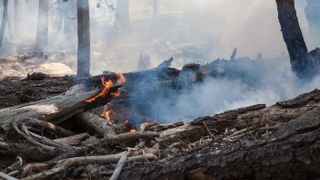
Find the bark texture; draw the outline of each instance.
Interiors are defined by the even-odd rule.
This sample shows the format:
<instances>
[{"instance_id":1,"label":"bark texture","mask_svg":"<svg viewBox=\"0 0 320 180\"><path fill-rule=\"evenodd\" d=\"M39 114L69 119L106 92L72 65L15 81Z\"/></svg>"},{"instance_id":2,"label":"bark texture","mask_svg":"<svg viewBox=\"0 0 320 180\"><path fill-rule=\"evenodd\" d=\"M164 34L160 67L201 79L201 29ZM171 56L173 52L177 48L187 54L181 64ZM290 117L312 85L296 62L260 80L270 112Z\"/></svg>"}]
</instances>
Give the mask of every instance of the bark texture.
<instances>
[{"instance_id":1,"label":"bark texture","mask_svg":"<svg viewBox=\"0 0 320 180\"><path fill-rule=\"evenodd\" d=\"M233 141L221 148L216 147L208 144L203 148L193 153L186 154L159 162L153 162L130 166L124 169L120 179L191 179L199 178L218 179L312 179L320 176L319 168L320 164L320 108L318 107L280 126L271 137L267 138L260 137L258 138L246 138L243 136L239 140ZM194 175L190 178L190 175L194 170L202 172ZM253 110L250 114L256 114ZM248 136L254 137L254 133ZM265 109L261 111L266 113Z\"/></svg>"}]
</instances>

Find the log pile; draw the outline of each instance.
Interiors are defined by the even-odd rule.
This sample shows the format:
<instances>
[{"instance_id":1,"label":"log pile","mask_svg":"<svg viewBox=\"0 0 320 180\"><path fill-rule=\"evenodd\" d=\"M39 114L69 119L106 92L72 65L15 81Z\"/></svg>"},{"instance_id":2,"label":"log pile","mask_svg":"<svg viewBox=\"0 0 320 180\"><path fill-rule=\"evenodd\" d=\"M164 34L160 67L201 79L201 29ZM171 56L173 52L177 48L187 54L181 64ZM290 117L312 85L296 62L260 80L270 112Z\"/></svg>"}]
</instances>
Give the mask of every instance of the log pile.
<instances>
[{"instance_id":1,"label":"log pile","mask_svg":"<svg viewBox=\"0 0 320 180\"><path fill-rule=\"evenodd\" d=\"M264 103L228 111L211 116L201 117L189 122L178 122L171 124L161 124L149 118L140 110L135 115L145 119L138 127L131 125L123 113L118 115L119 121L113 120L107 120L100 110L112 100L114 107L121 108L126 112L128 96L139 96L131 91L142 75L148 77L144 83L148 82L151 88L160 87L151 83L156 79L161 80L161 87L177 89L181 88L185 85L180 80L182 76L194 71L195 78L187 79L188 83L198 83L206 76L224 76L210 68L214 63L203 66L195 65L189 65L180 70L168 68L172 59L168 59L157 68L145 71L125 74L127 81L125 86L117 74L106 71L103 75L79 81L72 77L53 80L66 83L67 91L60 95L44 93L46 97L36 97L39 99L27 99L24 104L19 104L0 110L0 178L15 179L76 179L195 179L263 179L276 178L307 179L319 176L320 114L320 89L299 96L291 100L280 102L268 107ZM5 82L18 84L24 81L30 81L29 84L51 84L52 78L41 75L35 75L29 79ZM106 89L100 81L101 77L111 80L112 84L103 96L97 96ZM87 102L93 97L98 97L93 101ZM43 92L50 89L48 85ZM121 95L115 98L120 91ZM62 87L58 92L63 92Z\"/></svg>"}]
</instances>

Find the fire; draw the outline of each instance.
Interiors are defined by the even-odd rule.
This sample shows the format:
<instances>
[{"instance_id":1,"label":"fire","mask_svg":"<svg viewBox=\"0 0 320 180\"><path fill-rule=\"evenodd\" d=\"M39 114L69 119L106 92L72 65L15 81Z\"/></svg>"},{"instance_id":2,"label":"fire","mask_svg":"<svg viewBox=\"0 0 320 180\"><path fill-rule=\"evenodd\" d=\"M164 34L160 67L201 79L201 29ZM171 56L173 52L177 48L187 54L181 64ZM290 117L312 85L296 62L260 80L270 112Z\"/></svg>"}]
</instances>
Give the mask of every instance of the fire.
<instances>
[{"instance_id":1,"label":"fire","mask_svg":"<svg viewBox=\"0 0 320 180\"><path fill-rule=\"evenodd\" d=\"M86 103L91 103L93 102L100 97L106 96L109 92L110 88L115 84L110 80L106 81L105 77L103 75L101 78L101 83L104 87L102 91L98 94L95 96L89 99L85 100ZM112 114L116 114L115 112L110 109L109 105L105 105L104 109L101 115L103 117L109 122L112 122L110 116ZM116 84L117 85L123 85L126 81L126 79L122 73L115 73L118 78ZM120 92L121 93L118 89L116 92L110 92L110 96L113 98L120 96Z\"/></svg>"},{"instance_id":2,"label":"fire","mask_svg":"<svg viewBox=\"0 0 320 180\"><path fill-rule=\"evenodd\" d=\"M89 99L85 100L86 103L91 103L97 99L97 98L105 96L109 91L109 89L115 84L110 80L106 81L105 77L103 75L101 78L101 82L104 87L104 89L97 95ZM116 83L120 83L118 84L123 85L126 81L126 79L122 73L116 73L116 74L118 78L118 82ZM120 95L120 91L115 92L111 93L112 98L113 97L116 97Z\"/></svg>"},{"instance_id":3,"label":"fire","mask_svg":"<svg viewBox=\"0 0 320 180\"><path fill-rule=\"evenodd\" d=\"M104 108L103 113L100 115L105 118L103 119L105 119L109 122L111 122L111 120L110 115L113 114L115 115L116 113L112 110L109 109L111 108L108 108L107 104Z\"/></svg>"},{"instance_id":4,"label":"fire","mask_svg":"<svg viewBox=\"0 0 320 180\"><path fill-rule=\"evenodd\" d=\"M101 78L101 82L104 87L104 89L97 95L89 99L85 100L86 103L90 103L96 100L97 98L105 96L108 92L110 88L113 84L114 83L110 80L106 81L105 79L106 78L102 76Z\"/></svg>"}]
</instances>

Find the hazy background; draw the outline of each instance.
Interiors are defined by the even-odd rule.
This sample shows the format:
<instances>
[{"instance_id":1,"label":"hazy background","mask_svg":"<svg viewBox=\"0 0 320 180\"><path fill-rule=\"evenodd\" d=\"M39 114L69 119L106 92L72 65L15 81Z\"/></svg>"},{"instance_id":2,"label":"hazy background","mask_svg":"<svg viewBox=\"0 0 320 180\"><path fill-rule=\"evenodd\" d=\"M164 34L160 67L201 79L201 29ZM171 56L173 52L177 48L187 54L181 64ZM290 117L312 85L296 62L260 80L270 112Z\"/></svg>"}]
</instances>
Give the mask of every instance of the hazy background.
<instances>
[{"instance_id":1,"label":"hazy background","mask_svg":"<svg viewBox=\"0 0 320 180\"><path fill-rule=\"evenodd\" d=\"M159 16L156 20L152 18L152 0L130 0L130 27L119 32L114 29L114 12L108 8L106 2L112 3L116 9L116 0L102 0L99 7L97 7L98 0L90 0L92 48L92 74L99 74L102 70L121 71L136 71L136 66L141 52L150 56L152 67L172 55L176 58L175 65L180 66L186 62L208 62L217 58L229 58L233 49L238 47L238 56L255 58L258 53L262 53L266 59L274 58L287 53L282 37L277 16L275 0L159 0L160 4ZM26 43L32 44L35 38L38 0L26 2L21 0L19 21L20 25L19 29L14 28L13 9L9 2L9 13L11 28L6 31L7 42L11 42L19 44ZM68 65L75 69L76 39L76 19L70 19L70 23L74 26L73 38L64 39L63 28L59 24L60 20L59 9L55 0L51 5L50 18L50 29L49 52L69 52L66 56ZM319 41L315 41L310 35L307 22L304 14L305 0L296 0L296 6L301 27L310 50L319 45ZM64 13L71 17L76 16L75 0L68 1ZM16 37L12 35L13 30L19 32ZM59 60L60 57L53 56L52 59ZM66 60L62 57L61 62Z\"/></svg>"},{"instance_id":2,"label":"hazy background","mask_svg":"<svg viewBox=\"0 0 320 180\"><path fill-rule=\"evenodd\" d=\"M277 10L275 0L160 0L160 8L158 18L152 18L152 0L130 0L130 24L128 28L116 29L113 25L115 20L114 16L115 12L107 6L107 1L103 0L97 8L97 0L90 0L91 30L91 74L99 74L104 70L125 72L137 70L138 61L141 54L149 56L150 65L143 68L150 68L155 66L172 55L175 59L173 66L180 67L184 64L192 62L204 64L219 58L229 59L234 48L238 48L238 58L245 57L255 59L258 53L263 53L264 61L260 63L249 63L239 68L248 73L249 78L256 79L253 85L244 84L240 79L206 79L205 82L179 94L172 94L161 98L148 100L152 104L149 114L152 118L166 122L180 120L189 120L198 116L209 115L233 108L261 103L273 104L277 101L294 97L301 93L320 87L320 78L318 77L311 82L299 82L291 72L286 48L282 37L279 23L277 17ZM73 28L68 37L64 35L63 26L58 28L61 21L57 5L54 0L50 13L49 60L64 63L76 71L76 48L77 44L76 35L76 19L72 18L76 15L75 1L69 1L67 6L63 13L71 17L68 21ZM19 17L20 29L16 29L18 36L12 36L14 28L6 31L6 40L17 52L27 50L22 47L31 47L35 39L38 1L28 0L32 3L26 4L20 8L21 16ZM296 7L301 28L310 51L320 44L320 37L312 37L309 32L309 28L304 13L306 0L296 0ZM13 25L12 15L13 11L9 11L10 21ZM114 8L117 8L115 2L111 0L108 3L114 3ZM139 91L144 92L143 86Z\"/></svg>"}]
</instances>

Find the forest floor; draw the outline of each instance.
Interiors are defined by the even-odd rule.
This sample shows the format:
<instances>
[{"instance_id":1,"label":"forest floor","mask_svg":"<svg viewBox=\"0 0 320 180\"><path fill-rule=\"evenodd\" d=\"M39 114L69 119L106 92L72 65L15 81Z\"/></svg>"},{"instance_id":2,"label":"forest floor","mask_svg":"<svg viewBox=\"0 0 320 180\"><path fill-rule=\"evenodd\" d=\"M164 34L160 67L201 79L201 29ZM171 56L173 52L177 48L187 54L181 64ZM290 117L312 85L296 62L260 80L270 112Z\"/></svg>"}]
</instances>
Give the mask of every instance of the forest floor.
<instances>
[{"instance_id":1,"label":"forest floor","mask_svg":"<svg viewBox=\"0 0 320 180\"><path fill-rule=\"evenodd\" d=\"M137 76L146 75L160 79L161 85L179 84L179 75L185 75L184 71L171 68L165 63L154 70L123 74L127 79L126 86L119 75L112 73L101 76L112 80L113 84L104 95L91 103L86 102L106 88L104 83L102 87L99 76L86 79L85 87L77 85L79 81L72 76L63 76L45 71L50 75L39 73L30 74L27 78L19 78L7 75L0 83L0 108L0 140L1 170L0 177L7 177L27 179L98 179L116 177L123 179L304 179L319 177L320 153L320 91L316 89L289 100L278 102L273 105L258 104L228 111L210 116L200 117L188 122L177 122L169 124L161 124L156 121L143 116L140 112L135 112L136 116L146 119L137 128L128 122L126 117L130 110L125 103L131 85ZM109 113L113 113L103 109L111 102L122 111L117 117L120 121L110 118ZM4 59L11 62L24 61L20 57L14 57ZM183 68L194 70L199 73L196 65L190 65ZM114 95L119 92L120 87L121 96Z\"/></svg>"}]
</instances>

